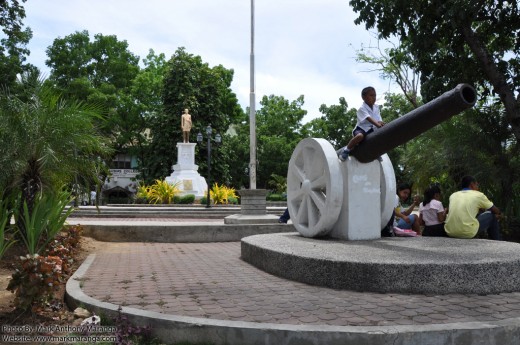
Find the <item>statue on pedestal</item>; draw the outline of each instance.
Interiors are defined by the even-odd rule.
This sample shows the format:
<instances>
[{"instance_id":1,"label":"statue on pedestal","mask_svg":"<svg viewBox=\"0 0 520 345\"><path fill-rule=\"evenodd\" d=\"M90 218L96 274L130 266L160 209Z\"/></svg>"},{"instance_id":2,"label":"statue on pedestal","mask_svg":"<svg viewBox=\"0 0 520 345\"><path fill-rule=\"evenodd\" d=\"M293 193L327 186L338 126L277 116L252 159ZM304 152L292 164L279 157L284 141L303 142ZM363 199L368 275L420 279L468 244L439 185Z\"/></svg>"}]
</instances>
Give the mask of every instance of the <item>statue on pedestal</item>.
<instances>
[{"instance_id":1,"label":"statue on pedestal","mask_svg":"<svg viewBox=\"0 0 520 345\"><path fill-rule=\"evenodd\" d=\"M181 126L183 133L183 143L189 143L189 133L192 127L192 123L191 116L188 111L188 109L185 109L184 112L181 117Z\"/></svg>"},{"instance_id":2,"label":"statue on pedestal","mask_svg":"<svg viewBox=\"0 0 520 345\"><path fill-rule=\"evenodd\" d=\"M177 142L177 164L172 165L172 174L166 177L165 181L173 185L177 185L180 191L180 196L192 194L198 199L204 196L207 189L207 185L206 181L198 172L198 165L195 164L195 151L196 143L189 143L189 133L192 127L192 119L188 109L185 109L181 116L181 127L183 134L183 142Z\"/></svg>"}]
</instances>

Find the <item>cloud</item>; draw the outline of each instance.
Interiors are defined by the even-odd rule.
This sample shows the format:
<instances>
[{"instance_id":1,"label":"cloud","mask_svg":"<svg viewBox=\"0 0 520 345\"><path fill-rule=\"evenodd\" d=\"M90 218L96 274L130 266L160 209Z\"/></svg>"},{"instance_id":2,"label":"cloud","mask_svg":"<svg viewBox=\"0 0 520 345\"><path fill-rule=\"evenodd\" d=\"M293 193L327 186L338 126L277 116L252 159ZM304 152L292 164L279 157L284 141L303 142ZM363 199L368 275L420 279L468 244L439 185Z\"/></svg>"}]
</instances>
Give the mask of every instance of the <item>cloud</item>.
<instances>
[{"instance_id":1,"label":"cloud","mask_svg":"<svg viewBox=\"0 0 520 345\"><path fill-rule=\"evenodd\" d=\"M31 53L29 61L45 71L46 48L58 37L64 37L76 31L88 30L90 34L116 35L119 40L127 40L130 51L144 59L151 48L157 53L164 53L168 59L179 47L185 47L188 53L201 56L203 60L212 66L220 64L235 71L235 76L232 86L243 108L249 105L251 26L250 1L238 0L201 0L179 1L149 0L145 2L133 0L48 0L25 2L27 18L24 22L33 29L34 37L29 46ZM359 91L369 84L375 86L381 96L388 88L385 81L380 80L377 72L365 73L367 67L354 62L355 51L377 40L361 26L352 24L356 17L345 0L286 0L282 1L264 0L255 2L255 61L257 102L264 95L274 94L293 100L303 94L305 98L304 108L309 112L305 122L320 115L318 109L321 104L338 104L339 97L345 97L350 107L359 107L360 101Z\"/></svg>"}]
</instances>

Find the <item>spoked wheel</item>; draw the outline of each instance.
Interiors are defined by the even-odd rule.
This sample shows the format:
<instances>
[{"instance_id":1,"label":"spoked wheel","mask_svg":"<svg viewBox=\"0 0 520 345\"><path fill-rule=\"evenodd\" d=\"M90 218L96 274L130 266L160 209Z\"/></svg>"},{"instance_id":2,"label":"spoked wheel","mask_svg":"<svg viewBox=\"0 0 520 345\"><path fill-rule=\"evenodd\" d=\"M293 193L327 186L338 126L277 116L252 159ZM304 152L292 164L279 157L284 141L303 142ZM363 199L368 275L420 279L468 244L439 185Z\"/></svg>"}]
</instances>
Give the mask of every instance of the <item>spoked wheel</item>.
<instances>
[{"instance_id":1,"label":"spoked wheel","mask_svg":"<svg viewBox=\"0 0 520 345\"><path fill-rule=\"evenodd\" d=\"M394 171L393 166L387 154L381 155L381 177L380 181L381 191L381 226L384 227L388 223L392 216L394 209L396 205L396 180Z\"/></svg>"},{"instance_id":2,"label":"spoked wheel","mask_svg":"<svg viewBox=\"0 0 520 345\"><path fill-rule=\"evenodd\" d=\"M331 231L340 214L343 200L343 179L337 155L331 144L326 139L312 138L306 138L299 143L292 154L289 164L287 180L289 213L294 226L300 234L306 237L314 237L323 236Z\"/></svg>"}]
</instances>

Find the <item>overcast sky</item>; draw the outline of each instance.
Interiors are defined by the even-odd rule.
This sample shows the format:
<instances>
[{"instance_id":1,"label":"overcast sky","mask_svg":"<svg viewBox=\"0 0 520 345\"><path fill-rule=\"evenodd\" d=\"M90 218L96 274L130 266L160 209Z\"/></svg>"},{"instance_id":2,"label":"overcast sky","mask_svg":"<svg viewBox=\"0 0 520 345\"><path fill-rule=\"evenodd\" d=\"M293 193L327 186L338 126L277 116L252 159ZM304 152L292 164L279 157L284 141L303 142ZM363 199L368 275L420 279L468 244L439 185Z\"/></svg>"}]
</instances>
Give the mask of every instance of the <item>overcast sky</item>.
<instances>
[{"instance_id":1,"label":"overcast sky","mask_svg":"<svg viewBox=\"0 0 520 345\"><path fill-rule=\"evenodd\" d=\"M163 52L168 60L179 47L185 47L188 53L201 56L202 60L212 66L220 64L235 71L232 87L244 109L249 105L251 29L251 0L245 0L64 0L28 0L24 5L26 12L25 24L31 27L34 36L29 45L31 52L29 61L48 74L45 51L55 38L69 35L76 31L88 30L91 38L98 33L117 36L118 40L127 40L130 51L143 59L151 48L158 54ZM302 94L305 98L304 109L309 112L304 122L321 115L318 110L321 104L331 105L338 104L339 97L345 97L350 107L358 108L361 104L360 92L363 87L373 85L378 93L378 102L382 104L384 92L400 92L396 87L379 78L379 72L368 72L373 66L355 63L355 52L362 47L378 45L373 34L354 24L355 15L345 0L256 0L255 5L255 41L256 97L257 104L263 95L278 95L292 101Z\"/></svg>"}]
</instances>

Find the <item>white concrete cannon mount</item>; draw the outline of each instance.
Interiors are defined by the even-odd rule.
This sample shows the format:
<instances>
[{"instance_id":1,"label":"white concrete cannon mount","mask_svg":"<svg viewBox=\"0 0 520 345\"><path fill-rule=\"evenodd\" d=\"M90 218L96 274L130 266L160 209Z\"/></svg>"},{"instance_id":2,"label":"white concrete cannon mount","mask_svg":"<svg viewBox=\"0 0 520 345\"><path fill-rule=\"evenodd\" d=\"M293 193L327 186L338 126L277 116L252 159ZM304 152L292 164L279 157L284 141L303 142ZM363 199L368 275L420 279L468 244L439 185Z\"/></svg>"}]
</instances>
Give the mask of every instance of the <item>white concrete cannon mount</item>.
<instances>
[{"instance_id":1,"label":"white concrete cannon mount","mask_svg":"<svg viewBox=\"0 0 520 345\"><path fill-rule=\"evenodd\" d=\"M396 200L396 182L393 166L387 154L382 155L381 159L366 163L360 163L355 157L350 157L344 162L339 161L335 149L327 140L318 138L306 138L297 145L290 159L287 178L288 208L294 226L300 234L306 237L318 237L325 236L345 240L368 240L381 238L381 229L390 221Z\"/></svg>"},{"instance_id":2,"label":"white concrete cannon mount","mask_svg":"<svg viewBox=\"0 0 520 345\"><path fill-rule=\"evenodd\" d=\"M518 291L520 284L520 252L518 244L499 241L431 237L399 238L380 238L381 230L390 220L396 200L396 182L393 167L386 153L377 159L363 163L352 156L344 162L340 162L332 145L324 139L306 138L298 144L291 157L288 170L288 208L294 226L300 234L266 234L246 237L241 240L241 259L271 274L307 284L360 291L432 294L457 294L461 293L490 294ZM329 236L324 240L318 240L311 237Z\"/></svg>"}]
</instances>

